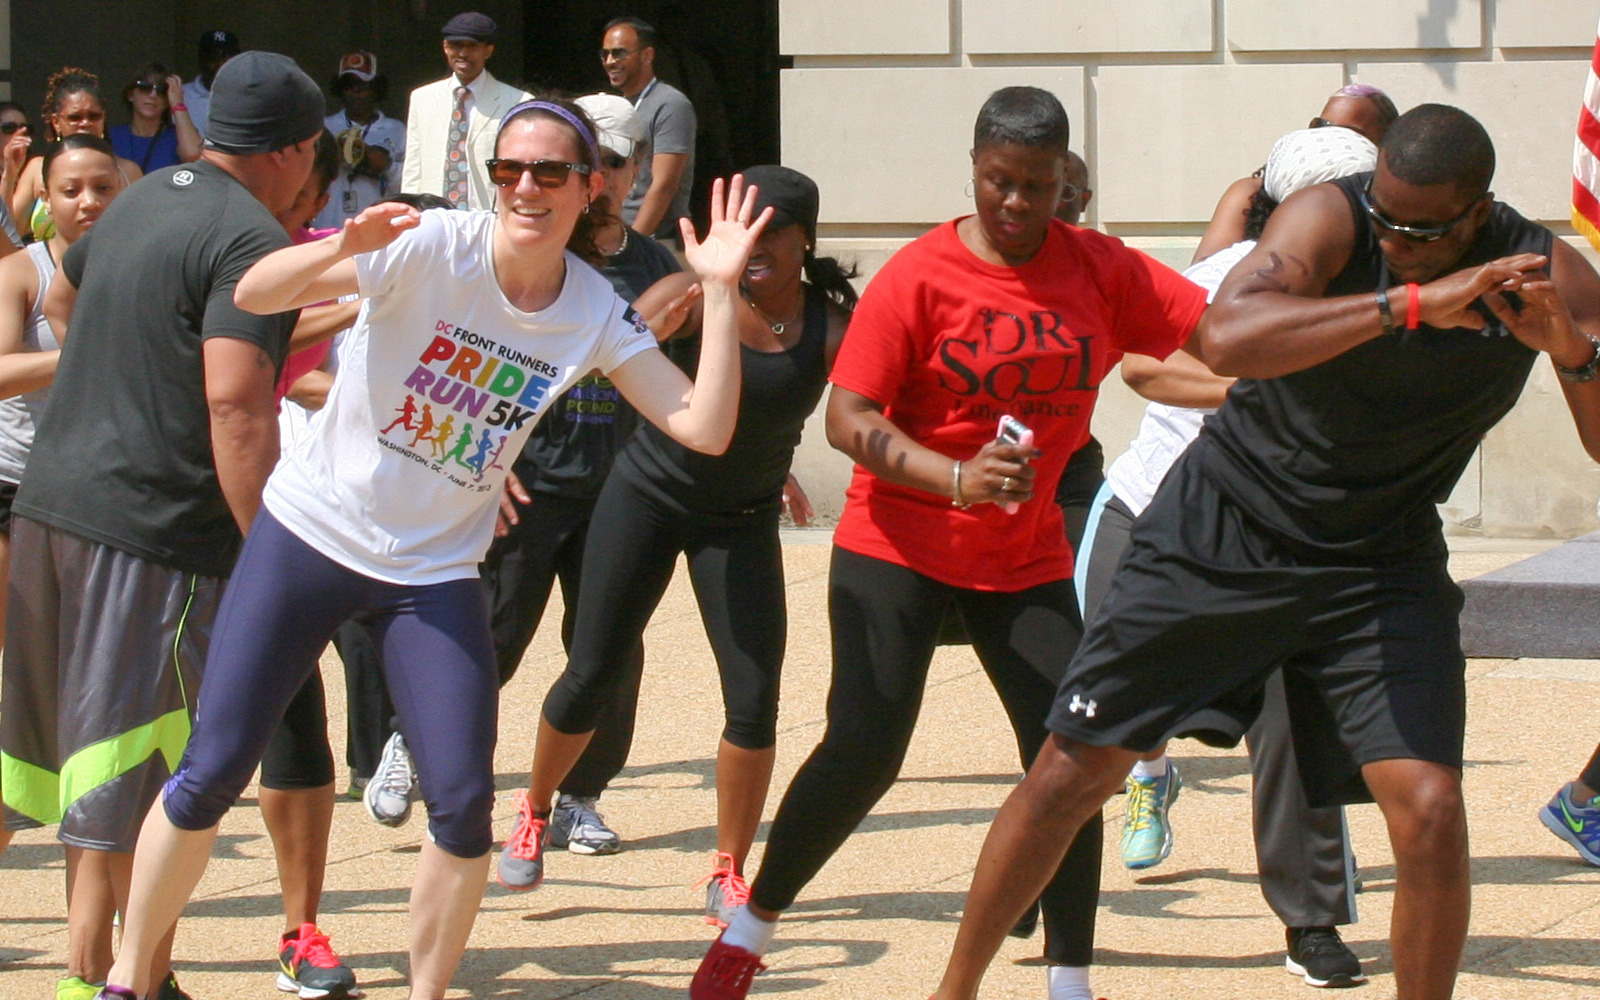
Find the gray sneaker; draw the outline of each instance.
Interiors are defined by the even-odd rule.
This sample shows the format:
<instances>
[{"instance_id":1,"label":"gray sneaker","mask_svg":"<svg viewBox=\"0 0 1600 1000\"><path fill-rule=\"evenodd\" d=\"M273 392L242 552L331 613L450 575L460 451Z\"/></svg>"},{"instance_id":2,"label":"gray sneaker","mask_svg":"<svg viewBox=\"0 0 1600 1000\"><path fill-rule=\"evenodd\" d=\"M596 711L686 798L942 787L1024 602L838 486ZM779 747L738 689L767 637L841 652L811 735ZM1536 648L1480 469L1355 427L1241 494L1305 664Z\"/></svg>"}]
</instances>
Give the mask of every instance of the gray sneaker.
<instances>
[{"instance_id":1,"label":"gray sneaker","mask_svg":"<svg viewBox=\"0 0 1600 1000\"><path fill-rule=\"evenodd\" d=\"M550 839L547 819L535 816L525 789L517 793L518 815L513 831L504 843L497 864L497 880L506 888L515 891L527 891L539 887L544 877L543 865L545 848Z\"/></svg>"},{"instance_id":2,"label":"gray sneaker","mask_svg":"<svg viewBox=\"0 0 1600 1000\"><path fill-rule=\"evenodd\" d=\"M396 731L386 743L376 771L363 790L362 799L368 813L377 822L388 827L399 827L409 819L412 805L417 796L414 768L404 737Z\"/></svg>"},{"instance_id":3,"label":"gray sneaker","mask_svg":"<svg viewBox=\"0 0 1600 1000\"><path fill-rule=\"evenodd\" d=\"M578 797L561 794L550 819L550 845L584 855L607 855L617 853L622 847L620 836L606 825L603 816L597 811L597 797Z\"/></svg>"},{"instance_id":4,"label":"gray sneaker","mask_svg":"<svg viewBox=\"0 0 1600 1000\"><path fill-rule=\"evenodd\" d=\"M726 928L738 908L748 903L750 893L748 885L742 876L736 873L733 856L724 852L715 852L714 857L714 871L697 885L706 885L705 922L720 929Z\"/></svg>"}]
</instances>

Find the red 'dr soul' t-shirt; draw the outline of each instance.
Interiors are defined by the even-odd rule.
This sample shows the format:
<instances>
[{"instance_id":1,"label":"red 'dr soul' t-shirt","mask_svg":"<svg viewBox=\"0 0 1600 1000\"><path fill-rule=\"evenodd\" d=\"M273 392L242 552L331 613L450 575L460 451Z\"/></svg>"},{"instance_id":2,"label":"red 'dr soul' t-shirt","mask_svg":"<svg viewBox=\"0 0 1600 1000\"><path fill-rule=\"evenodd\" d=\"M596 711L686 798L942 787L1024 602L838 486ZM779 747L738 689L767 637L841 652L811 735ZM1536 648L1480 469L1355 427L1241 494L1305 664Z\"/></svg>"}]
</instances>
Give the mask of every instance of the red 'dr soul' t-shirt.
<instances>
[{"instance_id":1,"label":"red 'dr soul' t-shirt","mask_svg":"<svg viewBox=\"0 0 1600 1000\"><path fill-rule=\"evenodd\" d=\"M979 259L959 240L955 220L902 247L875 277L861 298L831 374L831 382L881 404L888 419L922 445L955 459L969 460L995 435L999 418L1008 414L1032 429L1040 452L1033 498L1012 515L991 503L956 509L947 497L885 482L857 465L834 542L846 550L898 564L945 583L976 590L1015 591L1071 576L1073 566L1059 508L1052 500L1066 461L1087 439L1099 384L1127 351L1164 358L1185 342L1207 304L1205 292L1176 272L1112 237L1054 222L1038 255L1022 267L995 266Z\"/></svg>"}]
</instances>

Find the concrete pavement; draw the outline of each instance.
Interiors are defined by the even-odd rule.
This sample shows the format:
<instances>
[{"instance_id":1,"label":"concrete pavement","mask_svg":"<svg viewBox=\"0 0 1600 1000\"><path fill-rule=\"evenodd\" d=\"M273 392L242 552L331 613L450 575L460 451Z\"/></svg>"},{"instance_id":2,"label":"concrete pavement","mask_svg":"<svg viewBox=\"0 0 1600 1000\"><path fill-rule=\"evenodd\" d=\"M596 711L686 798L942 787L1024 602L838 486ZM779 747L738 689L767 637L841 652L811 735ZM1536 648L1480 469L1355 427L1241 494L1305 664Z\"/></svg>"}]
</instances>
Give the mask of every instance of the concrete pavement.
<instances>
[{"instance_id":1,"label":"concrete pavement","mask_svg":"<svg viewBox=\"0 0 1600 1000\"><path fill-rule=\"evenodd\" d=\"M689 886L708 872L715 831L712 757L722 718L715 672L688 586L681 572L646 636L648 663L634 757L601 806L628 845L608 859L552 853L543 889L518 896L491 885L453 996L646 1000L680 996L714 931L700 922L702 895ZM934 658L920 725L901 780L808 890L780 929L770 965L751 995L920 1000L936 985L987 823L1019 774L1015 748L996 698L968 648L944 648ZM1475 892L1471 935L1457 997L1467 1000L1600 998L1600 876L1539 825L1534 812L1581 768L1600 736L1600 662L1477 659L1470 663L1467 797L1473 833ZM1242 753L1185 743L1173 747L1187 786L1174 811L1176 849L1164 865L1136 876L1116 856L1120 799L1107 808L1107 855L1100 911L1094 990L1107 998L1310 998L1317 995L1282 969L1282 931L1260 898L1250 840L1247 764ZM182 983L199 999L273 996L273 953L282 922L272 856L251 791L225 823L218 852L179 930L176 961ZM341 799L335 822L322 925L375 1000L404 998L406 900L423 823L421 811L400 831L371 824L358 803ZM49 998L65 957L61 849L47 830L20 834L0 863L0 999ZM767 815L822 731L828 667L825 536L788 533L785 547L790 623L777 773ZM502 708L496 836L505 836L513 810L509 794L525 780L539 703L562 664L553 605ZM1392 859L1378 812L1370 806L1350 810L1351 833L1366 882L1359 923L1345 933L1373 981L1348 996L1378 998L1394 995L1386 939L1393 888ZM1008 942L985 985L985 997L1044 997L1039 939ZM1462 542L1451 567L1458 577L1484 572L1536 551L1540 543ZM342 676L331 653L323 662L336 745L342 751Z\"/></svg>"}]
</instances>

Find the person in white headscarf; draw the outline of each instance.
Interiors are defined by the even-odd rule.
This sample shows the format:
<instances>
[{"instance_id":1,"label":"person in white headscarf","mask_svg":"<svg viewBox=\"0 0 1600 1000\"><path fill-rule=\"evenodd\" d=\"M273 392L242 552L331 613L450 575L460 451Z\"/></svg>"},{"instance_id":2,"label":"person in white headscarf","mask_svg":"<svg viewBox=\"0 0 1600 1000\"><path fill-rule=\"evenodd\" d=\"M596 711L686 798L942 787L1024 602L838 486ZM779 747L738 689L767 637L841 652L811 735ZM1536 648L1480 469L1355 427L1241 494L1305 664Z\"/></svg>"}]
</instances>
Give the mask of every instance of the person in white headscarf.
<instances>
[{"instance_id":1,"label":"person in white headscarf","mask_svg":"<svg viewBox=\"0 0 1600 1000\"><path fill-rule=\"evenodd\" d=\"M1263 895L1287 928L1287 968L1314 986L1353 985L1364 980L1359 962L1339 938L1337 926L1355 921L1354 868L1341 807L1311 809L1299 778L1281 675L1275 674L1266 682L1262 714L1247 736L1252 761L1254 828ZM1129 354L1121 363L1124 381L1150 401L1134 442L1108 469L1105 484L1090 510L1074 580L1086 623L1093 618L1127 542L1132 520L1142 513L1172 465L1199 433L1203 420L1221 404L1234 380L1213 374L1189 354L1177 352L1164 361ZM1282 136L1275 144L1246 213L1246 238L1190 267L1184 274L1213 295L1231 269L1251 251L1278 203L1308 186L1375 169L1378 148L1359 132L1344 128L1307 128ZM1168 812L1182 784L1163 747L1136 765L1127 779L1122 850L1127 868L1150 868L1168 857L1174 842Z\"/></svg>"},{"instance_id":2,"label":"person in white headscarf","mask_svg":"<svg viewBox=\"0 0 1600 1000\"><path fill-rule=\"evenodd\" d=\"M1374 144L1381 144L1388 128L1398 117L1397 107L1384 91L1369 84L1349 84L1332 93L1318 116L1310 120L1309 128L1337 134L1343 131L1353 131L1367 138ZM1212 217L1192 259L1196 263L1245 238L1245 219L1251 199L1262 188L1265 166L1247 177L1241 178L1230 185L1219 200Z\"/></svg>"}]
</instances>

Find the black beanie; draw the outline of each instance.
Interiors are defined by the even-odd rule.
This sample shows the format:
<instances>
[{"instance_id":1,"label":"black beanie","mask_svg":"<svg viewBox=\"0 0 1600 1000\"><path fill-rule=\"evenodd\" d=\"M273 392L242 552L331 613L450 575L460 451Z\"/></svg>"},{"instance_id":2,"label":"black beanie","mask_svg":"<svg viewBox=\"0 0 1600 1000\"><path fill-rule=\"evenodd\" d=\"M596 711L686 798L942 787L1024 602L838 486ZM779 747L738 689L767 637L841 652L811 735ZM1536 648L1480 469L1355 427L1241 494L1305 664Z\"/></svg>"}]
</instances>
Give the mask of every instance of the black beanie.
<instances>
[{"instance_id":1,"label":"black beanie","mask_svg":"<svg viewBox=\"0 0 1600 1000\"><path fill-rule=\"evenodd\" d=\"M218 71L213 81L206 125L205 148L221 152L244 155L271 152L309 139L323 128L325 107L320 87L287 56L263 51L247 51L228 60Z\"/></svg>"}]
</instances>

